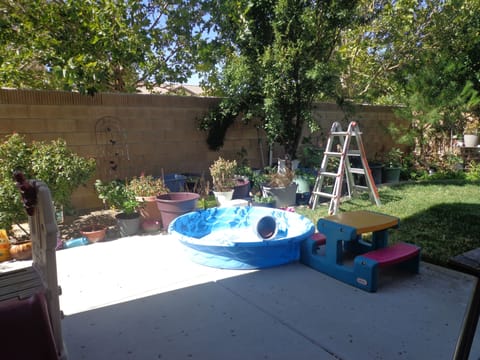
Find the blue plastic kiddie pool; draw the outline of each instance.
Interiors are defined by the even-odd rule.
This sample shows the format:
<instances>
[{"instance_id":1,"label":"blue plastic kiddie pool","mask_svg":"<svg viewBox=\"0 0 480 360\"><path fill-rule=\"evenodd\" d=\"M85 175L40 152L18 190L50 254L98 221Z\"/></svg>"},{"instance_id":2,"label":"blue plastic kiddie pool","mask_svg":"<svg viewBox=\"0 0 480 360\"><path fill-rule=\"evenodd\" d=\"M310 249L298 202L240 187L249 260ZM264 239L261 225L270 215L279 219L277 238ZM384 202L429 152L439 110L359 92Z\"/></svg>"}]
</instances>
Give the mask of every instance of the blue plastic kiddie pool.
<instances>
[{"instance_id":1,"label":"blue plastic kiddie pool","mask_svg":"<svg viewBox=\"0 0 480 360\"><path fill-rule=\"evenodd\" d=\"M239 207L222 207L196 211L178 217L168 226L169 233L175 236L186 248L192 260L197 263L208 266L226 269L253 269L270 267L288 263L299 259L300 251L300 242L311 236L314 232L314 225L309 219L296 213L272 208L249 206L241 206Z\"/></svg>"}]
</instances>

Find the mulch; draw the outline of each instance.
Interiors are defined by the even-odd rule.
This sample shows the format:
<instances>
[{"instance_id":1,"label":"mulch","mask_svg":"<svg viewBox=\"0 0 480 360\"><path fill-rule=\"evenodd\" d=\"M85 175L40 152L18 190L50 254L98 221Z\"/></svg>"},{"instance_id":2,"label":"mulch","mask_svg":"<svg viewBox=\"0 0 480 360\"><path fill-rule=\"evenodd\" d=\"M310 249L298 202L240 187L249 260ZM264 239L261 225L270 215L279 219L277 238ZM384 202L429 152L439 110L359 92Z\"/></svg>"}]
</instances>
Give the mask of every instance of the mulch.
<instances>
[{"instance_id":1,"label":"mulch","mask_svg":"<svg viewBox=\"0 0 480 360\"><path fill-rule=\"evenodd\" d=\"M107 227L106 239L112 240L120 237L117 226L116 225L115 212L110 210L100 210L96 211L87 212L73 216L65 216L63 221L57 223L60 237L62 241L65 241L82 237L81 229L87 226L96 225ZM13 226L13 238L10 239L14 242L17 241L29 240L29 226L28 223Z\"/></svg>"},{"instance_id":2,"label":"mulch","mask_svg":"<svg viewBox=\"0 0 480 360\"><path fill-rule=\"evenodd\" d=\"M116 225L115 212L110 210L101 210L99 211L94 211L83 214L80 214L76 216L65 216L62 222L58 223L58 227L61 239L65 241L82 237L81 229L87 226L96 225L107 227L107 232L106 239L114 239L120 237Z\"/></svg>"}]
</instances>

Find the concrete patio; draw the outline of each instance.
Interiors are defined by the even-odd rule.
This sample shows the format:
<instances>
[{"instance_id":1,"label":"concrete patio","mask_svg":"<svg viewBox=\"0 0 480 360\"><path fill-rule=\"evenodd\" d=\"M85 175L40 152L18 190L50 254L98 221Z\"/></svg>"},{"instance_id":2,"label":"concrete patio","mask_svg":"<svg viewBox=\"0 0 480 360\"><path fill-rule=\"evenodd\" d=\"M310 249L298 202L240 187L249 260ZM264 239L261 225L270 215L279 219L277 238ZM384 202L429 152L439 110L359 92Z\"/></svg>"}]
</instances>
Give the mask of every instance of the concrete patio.
<instances>
[{"instance_id":1,"label":"concrete patio","mask_svg":"<svg viewBox=\"0 0 480 360\"><path fill-rule=\"evenodd\" d=\"M419 276L389 270L381 273L378 293L369 293L349 286L298 263L257 271L221 270L194 264L185 255L181 244L169 235L145 235L131 237L63 250L57 252L58 276L63 292L60 298L61 307L66 316L63 322L63 333L70 360L88 359L324 359L451 359L473 284L473 277L422 262ZM476 335L470 359L480 359L480 342Z\"/></svg>"}]
</instances>

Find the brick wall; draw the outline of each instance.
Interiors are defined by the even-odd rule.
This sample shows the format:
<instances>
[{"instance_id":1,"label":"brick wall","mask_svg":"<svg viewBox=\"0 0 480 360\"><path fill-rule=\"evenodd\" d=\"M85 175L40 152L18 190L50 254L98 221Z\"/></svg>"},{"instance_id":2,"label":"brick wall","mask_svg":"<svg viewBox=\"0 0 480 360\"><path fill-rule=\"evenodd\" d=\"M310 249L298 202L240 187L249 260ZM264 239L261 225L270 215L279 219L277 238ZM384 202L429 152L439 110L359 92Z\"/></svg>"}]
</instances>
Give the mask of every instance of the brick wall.
<instances>
[{"instance_id":1,"label":"brick wall","mask_svg":"<svg viewBox=\"0 0 480 360\"><path fill-rule=\"evenodd\" d=\"M218 102L218 98L152 95L110 94L98 94L92 97L74 93L45 91L0 90L0 136L3 137L14 132L24 135L27 140L48 141L59 138L65 139L69 147L79 155L96 158L98 172L87 186L73 193L72 202L75 207L81 209L95 208L101 205L93 189L93 179L129 178L142 172L158 176L164 173L208 173L208 167L219 155L233 160L242 147L247 150L247 157L252 167L261 167L268 164L268 148L263 135L253 124L245 125L239 120L227 131L224 147L218 152L209 150L205 140L207 134L197 129L198 119ZM349 119L359 121L368 158L372 159L392 146L392 141L385 130L389 123L398 121L389 107L356 106L354 115ZM316 145L323 146L333 121L344 121L345 115L336 105L320 103L315 105L314 116L322 130L311 135ZM282 156L281 149L275 148L272 157ZM306 128L303 134L310 135Z\"/></svg>"}]
</instances>

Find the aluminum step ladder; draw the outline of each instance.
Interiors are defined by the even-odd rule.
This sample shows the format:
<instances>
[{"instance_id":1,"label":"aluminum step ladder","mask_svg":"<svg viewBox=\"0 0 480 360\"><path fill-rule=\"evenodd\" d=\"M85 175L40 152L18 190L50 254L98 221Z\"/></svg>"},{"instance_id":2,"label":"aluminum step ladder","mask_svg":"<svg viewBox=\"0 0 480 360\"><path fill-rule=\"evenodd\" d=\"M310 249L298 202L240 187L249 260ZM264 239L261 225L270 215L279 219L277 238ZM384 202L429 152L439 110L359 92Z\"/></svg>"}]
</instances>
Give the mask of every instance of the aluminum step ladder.
<instances>
[{"instance_id":1,"label":"aluminum step ladder","mask_svg":"<svg viewBox=\"0 0 480 360\"><path fill-rule=\"evenodd\" d=\"M328 211L329 215L336 215L342 198L345 180L346 184L346 195L344 198L349 199L358 192L369 192L370 200L378 206L381 204L377 188L375 184L369 167L364 148L359 127L357 123L353 121L350 122L347 130L343 131L340 122L333 122L328 138L320 169L309 201L309 204L314 210L320 198L325 198L330 199L329 209ZM366 185L358 184L363 177Z\"/></svg>"}]
</instances>

